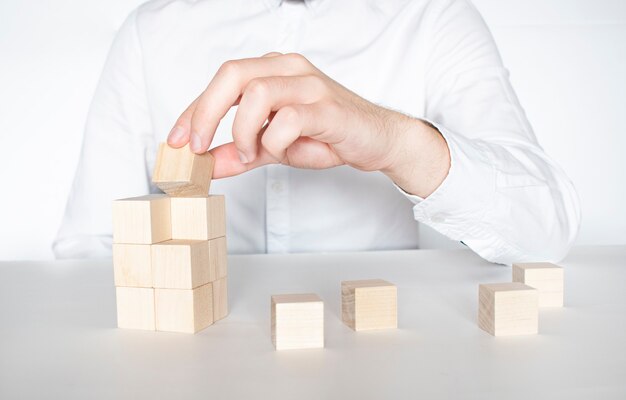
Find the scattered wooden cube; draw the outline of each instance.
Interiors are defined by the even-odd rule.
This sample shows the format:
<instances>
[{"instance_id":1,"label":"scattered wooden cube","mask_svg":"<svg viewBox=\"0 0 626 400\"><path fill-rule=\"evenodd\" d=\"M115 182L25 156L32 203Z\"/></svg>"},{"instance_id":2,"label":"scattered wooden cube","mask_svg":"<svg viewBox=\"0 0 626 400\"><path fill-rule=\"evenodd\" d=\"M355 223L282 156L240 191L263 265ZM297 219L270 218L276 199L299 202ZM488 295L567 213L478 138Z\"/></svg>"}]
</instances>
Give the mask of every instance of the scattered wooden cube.
<instances>
[{"instance_id":1,"label":"scattered wooden cube","mask_svg":"<svg viewBox=\"0 0 626 400\"><path fill-rule=\"evenodd\" d=\"M153 283L152 270L151 249L151 245L145 244L121 244L115 243L112 245L115 286L136 287L152 287Z\"/></svg>"},{"instance_id":2,"label":"scattered wooden cube","mask_svg":"<svg viewBox=\"0 0 626 400\"><path fill-rule=\"evenodd\" d=\"M213 288L213 318L215 322L227 316L228 312L228 305L227 282L227 277L223 277L212 282Z\"/></svg>"},{"instance_id":3,"label":"scattered wooden cube","mask_svg":"<svg viewBox=\"0 0 626 400\"><path fill-rule=\"evenodd\" d=\"M175 197L171 199L171 207L172 239L208 240L225 236L226 232L225 200L223 195L212 195L207 197Z\"/></svg>"},{"instance_id":4,"label":"scattered wooden cube","mask_svg":"<svg viewBox=\"0 0 626 400\"><path fill-rule=\"evenodd\" d=\"M155 330L155 304L154 289L150 288L122 287L116 287L117 317L119 328L148 330Z\"/></svg>"},{"instance_id":5,"label":"scattered wooden cube","mask_svg":"<svg viewBox=\"0 0 626 400\"><path fill-rule=\"evenodd\" d=\"M483 284L479 285L479 309L478 322L480 328L495 336L501 336L534 334L538 333L538 294L536 289L518 282L505 283Z\"/></svg>"},{"instance_id":6,"label":"scattered wooden cube","mask_svg":"<svg viewBox=\"0 0 626 400\"><path fill-rule=\"evenodd\" d=\"M211 254L210 241L188 240L169 240L152 245L152 262L153 284L154 288L185 289L192 289L206 284L216 279L216 265L210 262Z\"/></svg>"},{"instance_id":7,"label":"scattered wooden cube","mask_svg":"<svg viewBox=\"0 0 626 400\"><path fill-rule=\"evenodd\" d=\"M323 301L315 294L287 294L271 296L271 312L272 342L277 350L290 349L319 348L324 347L324 308Z\"/></svg>"},{"instance_id":8,"label":"scattered wooden cube","mask_svg":"<svg viewBox=\"0 0 626 400\"><path fill-rule=\"evenodd\" d=\"M386 281L379 279L365 280L347 281L341 282L342 298L342 319L345 324L356 331L379 329L397 328L397 290L396 286Z\"/></svg>"},{"instance_id":9,"label":"scattered wooden cube","mask_svg":"<svg viewBox=\"0 0 626 400\"><path fill-rule=\"evenodd\" d=\"M513 282L521 282L538 290L539 302L539 307L563 307L564 272L563 268L550 263L543 262L541 263L517 263L513 264L512 273Z\"/></svg>"},{"instance_id":10,"label":"scattered wooden cube","mask_svg":"<svg viewBox=\"0 0 626 400\"><path fill-rule=\"evenodd\" d=\"M170 199L166 196L157 194L125 199L115 200L112 207L113 215L113 243L136 244L150 244L160 242L171 238L170 207Z\"/></svg>"},{"instance_id":11,"label":"scattered wooden cube","mask_svg":"<svg viewBox=\"0 0 626 400\"><path fill-rule=\"evenodd\" d=\"M207 327L213 323L212 288L212 284L207 284L193 289L155 289L156 326L156 330L161 331L189 333L195 333Z\"/></svg>"},{"instance_id":12,"label":"scattered wooden cube","mask_svg":"<svg viewBox=\"0 0 626 400\"><path fill-rule=\"evenodd\" d=\"M213 171L215 161L213 156L209 153L199 155L194 153L189 149L189 145L176 149L171 147L165 143L161 143L158 152L152 180L154 184L166 193L172 196L207 196Z\"/></svg>"}]
</instances>

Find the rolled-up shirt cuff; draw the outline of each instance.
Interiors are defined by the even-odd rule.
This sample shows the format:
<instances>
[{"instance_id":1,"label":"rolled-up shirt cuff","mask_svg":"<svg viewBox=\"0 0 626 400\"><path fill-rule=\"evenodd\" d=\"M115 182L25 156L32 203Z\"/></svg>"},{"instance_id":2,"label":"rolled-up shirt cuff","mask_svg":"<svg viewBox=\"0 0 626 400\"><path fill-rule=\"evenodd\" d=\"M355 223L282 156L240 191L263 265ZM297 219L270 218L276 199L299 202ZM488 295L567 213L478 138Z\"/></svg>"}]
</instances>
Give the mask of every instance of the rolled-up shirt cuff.
<instances>
[{"instance_id":1,"label":"rolled-up shirt cuff","mask_svg":"<svg viewBox=\"0 0 626 400\"><path fill-rule=\"evenodd\" d=\"M425 199L408 193L397 187L414 205L413 209L415 220L430 226L453 240L462 240L467 236L472 237L475 230L481 229L480 223L488 210L494 205L496 190L496 172L488 150L475 141L450 131L438 124L428 121L438 129L447 143L450 154L450 169L447 176L438 188Z\"/></svg>"}]
</instances>

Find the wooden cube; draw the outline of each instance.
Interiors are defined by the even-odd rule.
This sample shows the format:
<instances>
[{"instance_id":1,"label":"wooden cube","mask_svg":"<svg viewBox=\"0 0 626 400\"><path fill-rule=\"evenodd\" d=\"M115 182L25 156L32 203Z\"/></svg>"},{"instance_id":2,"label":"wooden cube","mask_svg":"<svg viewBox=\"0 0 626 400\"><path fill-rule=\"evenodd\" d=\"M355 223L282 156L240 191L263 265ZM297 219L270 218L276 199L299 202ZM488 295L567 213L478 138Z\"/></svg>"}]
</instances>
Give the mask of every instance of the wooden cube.
<instances>
[{"instance_id":1,"label":"wooden cube","mask_svg":"<svg viewBox=\"0 0 626 400\"><path fill-rule=\"evenodd\" d=\"M114 243L112 246L113 255L114 277L115 286L136 287L146 287L151 288L153 284L151 257L151 245L145 244L120 244Z\"/></svg>"},{"instance_id":2,"label":"wooden cube","mask_svg":"<svg viewBox=\"0 0 626 400\"><path fill-rule=\"evenodd\" d=\"M521 282L538 290L539 302L539 307L563 307L563 301L564 277L564 272L563 268L553 264L544 262L540 263L517 263L513 264L512 273L513 282Z\"/></svg>"},{"instance_id":3,"label":"wooden cube","mask_svg":"<svg viewBox=\"0 0 626 400\"><path fill-rule=\"evenodd\" d=\"M150 288L122 287L116 287L117 319L119 328L149 330L155 330L155 302L154 289Z\"/></svg>"},{"instance_id":4,"label":"wooden cube","mask_svg":"<svg viewBox=\"0 0 626 400\"><path fill-rule=\"evenodd\" d=\"M115 200L112 207L113 215L113 243L136 244L150 244L160 242L171 238L170 207L170 199L166 196L157 194L125 199Z\"/></svg>"},{"instance_id":5,"label":"wooden cube","mask_svg":"<svg viewBox=\"0 0 626 400\"><path fill-rule=\"evenodd\" d=\"M356 331L382 329L397 328L397 290L396 286L386 281L379 279L366 280L346 281L341 283L342 297L342 319L345 324Z\"/></svg>"},{"instance_id":6,"label":"wooden cube","mask_svg":"<svg viewBox=\"0 0 626 400\"><path fill-rule=\"evenodd\" d=\"M226 237L221 237L215 239L209 240L209 251L210 261L211 265L215 268L215 279L223 278L227 276L227 246Z\"/></svg>"},{"instance_id":7,"label":"wooden cube","mask_svg":"<svg viewBox=\"0 0 626 400\"><path fill-rule=\"evenodd\" d=\"M536 289L518 282L505 283L483 284L479 285L479 309L478 322L480 328L495 336L501 336L534 334L538 333L538 294Z\"/></svg>"},{"instance_id":8,"label":"wooden cube","mask_svg":"<svg viewBox=\"0 0 626 400\"><path fill-rule=\"evenodd\" d=\"M189 145L176 149L171 147L165 143L161 143L158 152L152 180L154 184L166 193L172 196L207 196L213 171L215 161L213 156L209 153L199 155L194 153L189 149Z\"/></svg>"},{"instance_id":9,"label":"wooden cube","mask_svg":"<svg viewBox=\"0 0 626 400\"><path fill-rule=\"evenodd\" d=\"M321 348L324 347L324 306L322 300L315 294L286 294L271 296L271 314L272 342L277 350L290 349Z\"/></svg>"},{"instance_id":10,"label":"wooden cube","mask_svg":"<svg viewBox=\"0 0 626 400\"><path fill-rule=\"evenodd\" d=\"M207 327L213 323L212 286L210 283L193 289L155 289L156 326L156 330L161 331L189 333L195 333Z\"/></svg>"},{"instance_id":11,"label":"wooden cube","mask_svg":"<svg viewBox=\"0 0 626 400\"><path fill-rule=\"evenodd\" d=\"M207 197L177 197L171 199L172 238L177 239L202 240L208 240L225 236L226 232L225 200L223 195L212 195Z\"/></svg>"},{"instance_id":12,"label":"wooden cube","mask_svg":"<svg viewBox=\"0 0 626 400\"><path fill-rule=\"evenodd\" d=\"M216 279L216 265L210 261L211 257L211 249L209 241L188 240L171 240L152 245L152 262L153 284L154 288L185 289L192 289L206 284Z\"/></svg>"},{"instance_id":13,"label":"wooden cube","mask_svg":"<svg viewBox=\"0 0 626 400\"><path fill-rule=\"evenodd\" d=\"M227 277L223 277L212 282L213 288L213 318L215 322L227 316L228 312L228 305L227 282Z\"/></svg>"}]
</instances>

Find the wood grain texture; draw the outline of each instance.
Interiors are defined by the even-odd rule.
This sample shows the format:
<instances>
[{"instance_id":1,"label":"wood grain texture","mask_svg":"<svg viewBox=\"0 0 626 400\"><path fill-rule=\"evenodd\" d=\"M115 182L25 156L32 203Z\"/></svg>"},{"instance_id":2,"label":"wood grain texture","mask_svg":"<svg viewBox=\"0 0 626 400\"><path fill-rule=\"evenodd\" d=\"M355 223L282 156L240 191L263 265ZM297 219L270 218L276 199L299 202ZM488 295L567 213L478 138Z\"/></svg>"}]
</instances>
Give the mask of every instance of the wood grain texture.
<instances>
[{"instance_id":1,"label":"wood grain texture","mask_svg":"<svg viewBox=\"0 0 626 400\"><path fill-rule=\"evenodd\" d=\"M324 306L323 302L317 294L285 294L271 296L271 326L272 342L277 350L294 349L320 348L324 348Z\"/></svg>"},{"instance_id":2,"label":"wood grain texture","mask_svg":"<svg viewBox=\"0 0 626 400\"><path fill-rule=\"evenodd\" d=\"M207 197L175 197L171 199L171 212L172 234L172 239L207 240L222 237L226 235L226 225L225 202L224 196L220 195L212 195Z\"/></svg>"},{"instance_id":3,"label":"wood grain texture","mask_svg":"<svg viewBox=\"0 0 626 400\"><path fill-rule=\"evenodd\" d=\"M171 196L207 196L209 189L215 161L213 156L208 152L204 154L200 155L191 152L188 145L178 149L174 149L165 143L160 143L152 179L153 183L163 191Z\"/></svg>"},{"instance_id":4,"label":"wood grain texture","mask_svg":"<svg viewBox=\"0 0 626 400\"><path fill-rule=\"evenodd\" d=\"M540 263L514 263L512 269L512 278L514 282L521 282L538 290L539 302L539 307L562 307L564 302L564 268L550 263L542 262Z\"/></svg>"},{"instance_id":5,"label":"wood grain texture","mask_svg":"<svg viewBox=\"0 0 626 400\"><path fill-rule=\"evenodd\" d=\"M119 328L147 330L155 330L155 302L154 289L150 288L122 287L116 287L117 320Z\"/></svg>"},{"instance_id":6,"label":"wood grain texture","mask_svg":"<svg viewBox=\"0 0 626 400\"><path fill-rule=\"evenodd\" d=\"M161 331L188 333L195 333L209 326L213 323L213 308L212 301L213 297L211 284L207 284L193 289L155 289L156 330Z\"/></svg>"},{"instance_id":7,"label":"wood grain texture","mask_svg":"<svg viewBox=\"0 0 626 400\"><path fill-rule=\"evenodd\" d=\"M213 316L214 322L224 318L228 315L228 288L227 277L223 277L212 282L213 288Z\"/></svg>"},{"instance_id":8,"label":"wood grain texture","mask_svg":"<svg viewBox=\"0 0 626 400\"><path fill-rule=\"evenodd\" d=\"M153 286L151 251L151 245L145 244L120 244L114 243L112 246L115 286L138 287L147 287L149 288Z\"/></svg>"},{"instance_id":9,"label":"wood grain texture","mask_svg":"<svg viewBox=\"0 0 626 400\"><path fill-rule=\"evenodd\" d=\"M345 324L356 331L380 329L388 329L397 328L397 290L396 286L386 281L379 279L366 280L346 281L341 282L342 308L342 319Z\"/></svg>"},{"instance_id":10,"label":"wood grain texture","mask_svg":"<svg viewBox=\"0 0 626 400\"><path fill-rule=\"evenodd\" d=\"M216 264L211 262L209 241L187 240L171 240L152 245L152 262L153 284L154 288L185 289L192 289L206 284L216 279Z\"/></svg>"},{"instance_id":11,"label":"wood grain texture","mask_svg":"<svg viewBox=\"0 0 626 400\"><path fill-rule=\"evenodd\" d=\"M478 323L480 328L495 336L503 336L536 334L538 330L538 294L536 289L518 282L483 284L479 285L479 308Z\"/></svg>"},{"instance_id":12,"label":"wood grain texture","mask_svg":"<svg viewBox=\"0 0 626 400\"><path fill-rule=\"evenodd\" d=\"M113 242L127 244L152 244L171 239L171 227L170 198L164 195L154 194L138 197L115 200L112 205L113 227Z\"/></svg>"}]
</instances>

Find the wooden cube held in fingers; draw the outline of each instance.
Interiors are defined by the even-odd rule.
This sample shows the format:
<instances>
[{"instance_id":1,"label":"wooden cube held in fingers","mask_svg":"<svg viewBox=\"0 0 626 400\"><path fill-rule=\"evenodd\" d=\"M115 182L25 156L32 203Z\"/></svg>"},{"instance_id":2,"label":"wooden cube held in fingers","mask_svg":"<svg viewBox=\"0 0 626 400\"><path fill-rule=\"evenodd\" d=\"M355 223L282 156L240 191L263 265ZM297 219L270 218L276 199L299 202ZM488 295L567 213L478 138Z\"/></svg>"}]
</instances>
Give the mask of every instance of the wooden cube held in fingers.
<instances>
[{"instance_id":1,"label":"wooden cube held in fingers","mask_svg":"<svg viewBox=\"0 0 626 400\"><path fill-rule=\"evenodd\" d=\"M115 286L134 287L146 287L151 288L153 284L151 254L151 245L147 244L121 244L115 243L112 245Z\"/></svg>"},{"instance_id":2,"label":"wooden cube held in fingers","mask_svg":"<svg viewBox=\"0 0 626 400\"><path fill-rule=\"evenodd\" d=\"M119 328L147 330L155 330L155 304L154 289L150 288L124 287L116 287L117 320Z\"/></svg>"},{"instance_id":3,"label":"wooden cube held in fingers","mask_svg":"<svg viewBox=\"0 0 626 400\"><path fill-rule=\"evenodd\" d=\"M210 283L193 289L155 289L156 330L161 331L189 333L195 333L207 327L213 323L212 286Z\"/></svg>"},{"instance_id":4,"label":"wooden cube held in fingers","mask_svg":"<svg viewBox=\"0 0 626 400\"><path fill-rule=\"evenodd\" d=\"M215 322L226 317L228 313L228 298L227 277L223 277L212 282L213 288L213 318Z\"/></svg>"},{"instance_id":5,"label":"wooden cube held in fingers","mask_svg":"<svg viewBox=\"0 0 626 400\"><path fill-rule=\"evenodd\" d=\"M341 283L342 297L342 319L345 324L356 331L367 330L397 328L397 290L396 286L386 281L379 279L373 279L370 280L345 281Z\"/></svg>"},{"instance_id":6,"label":"wooden cube held in fingers","mask_svg":"<svg viewBox=\"0 0 626 400\"><path fill-rule=\"evenodd\" d=\"M478 322L480 328L495 336L502 336L536 334L538 330L538 294L536 289L518 282L505 283L485 284L479 285L479 309Z\"/></svg>"},{"instance_id":7,"label":"wooden cube held in fingers","mask_svg":"<svg viewBox=\"0 0 626 400\"><path fill-rule=\"evenodd\" d=\"M152 180L154 184L166 193L172 196L206 196L208 195L215 159L210 153L200 154L195 154L190 150L189 145L176 149L171 147L165 143L160 143Z\"/></svg>"},{"instance_id":8,"label":"wooden cube held in fingers","mask_svg":"<svg viewBox=\"0 0 626 400\"><path fill-rule=\"evenodd\" d=\"M206 284L216 279L216 265L210 262L211 252L209 241L187 240L170 240L152 245L152 262L153 284L154 288L187 289L192 289Z\"/></svg>"},{"instance_id":9,"label":"wooden cube held in fingers","mask_svg":"<svg viewBox=\"0 0 626 400\"><path fill-rule=\"evenodd\" d=\"M514 263L512 269L512 277L514 282L521 282L538 290L539 302L539 307L563 307L564 279L564 268L550 263L542 262L540 263Z\"/></svg>"},{"instance_id":10,"label":"wooden cube held in fingers","mask_svg":"<svg viewBox=\"0 0 626 400\"><path fill-rule=\"evenodd\" d=\"M271 296L271 310L272 342L277 350L292 349L321 348L324 347L324 306L322 300L315 294L287 294Z\"/></svg>"},{"instance_id":11,"label":"wooden cube held in fingers","mask_svg":"<svg viewBox=\"0 0 626 400\"><path fill-rule=\"evenodd\" d=\"M139 197L115 200L112 207L113 215L113 243L136 244L151 244L171 239L170 206L170 198L164 195L154 194Z\"/></svg>"},{"instance_id":12,"label":"wooden cube held in fingers","mask_svg":"<svg viewBox=\"0 0 626 400\"><path fill-rule=\"evenodd\" d=\"M225 236L226 232L225 200L223 195L212 195L207 197L177 197L171 199L172 238L177 239L202 240L208 240Z\"/></svg>"}]
</instances>

